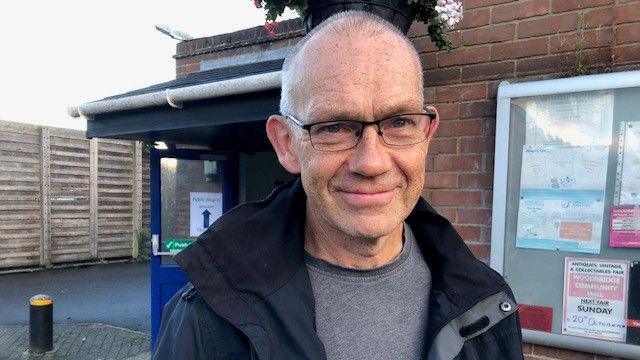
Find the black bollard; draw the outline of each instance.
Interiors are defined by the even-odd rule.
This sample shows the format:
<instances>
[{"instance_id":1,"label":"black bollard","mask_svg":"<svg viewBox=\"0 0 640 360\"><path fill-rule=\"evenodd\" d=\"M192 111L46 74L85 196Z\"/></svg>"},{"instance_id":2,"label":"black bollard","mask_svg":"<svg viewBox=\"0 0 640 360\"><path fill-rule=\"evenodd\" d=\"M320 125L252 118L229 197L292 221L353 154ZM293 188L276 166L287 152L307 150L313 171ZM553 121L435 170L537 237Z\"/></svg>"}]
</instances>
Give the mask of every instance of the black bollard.
<instances>
[{"instance_id":1,"label":"black bollard","mask_svg":"<svg viewBox=\"0 0 640 360\"><path fill-rule=\"evenodd\" d=\"M53 301L51 297L47 295L35 295L30 300L29 336L29 351L37 353L42 353L53 350Z\"/></svg>"}]
</instances>

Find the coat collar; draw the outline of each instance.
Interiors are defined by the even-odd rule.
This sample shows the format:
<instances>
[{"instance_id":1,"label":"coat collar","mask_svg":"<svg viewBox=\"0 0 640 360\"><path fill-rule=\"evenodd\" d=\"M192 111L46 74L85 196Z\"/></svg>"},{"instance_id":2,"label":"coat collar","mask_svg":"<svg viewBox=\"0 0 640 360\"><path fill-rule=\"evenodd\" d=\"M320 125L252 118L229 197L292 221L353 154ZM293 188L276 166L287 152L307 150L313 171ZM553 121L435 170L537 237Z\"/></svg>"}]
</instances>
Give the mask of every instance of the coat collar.
<instances>
[{"instance_id":1,"label":"coat collar","mask_svg":"<svg viewBox=\"0 0 640 360\"><path fill-rule=\"evenodd\" d=\"M300 180L296 179L276 189L263 201L244 204L234 208L220 218L191 245L174 258L211 307L222 316L236 325L260 324L259 316L254 311L253 303L262 300L289 282L304 263L304 229L306 197ZM421 198L406 220L413 231L432 273L433 288L441 290L458 307L466 309L488 295L501 291L506 285L499 275L474 257L450 223Z\"/></svg>"}]
</instances>

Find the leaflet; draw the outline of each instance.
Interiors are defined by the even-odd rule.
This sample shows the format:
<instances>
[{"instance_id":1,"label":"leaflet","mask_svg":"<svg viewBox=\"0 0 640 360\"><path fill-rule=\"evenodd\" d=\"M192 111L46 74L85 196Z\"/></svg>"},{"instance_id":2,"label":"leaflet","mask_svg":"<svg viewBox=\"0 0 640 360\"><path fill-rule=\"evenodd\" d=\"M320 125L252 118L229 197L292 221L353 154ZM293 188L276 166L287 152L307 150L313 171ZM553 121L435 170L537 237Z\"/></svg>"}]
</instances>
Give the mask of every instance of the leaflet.
<instances>
[{"instance_id":1,"label":"leaflet","mask_svg":"<svg viewBox=\"0 0 640 360\"><path fill-rule=\"evenodd\" d=\"M620 206L615 206L611 208L610 220L610 247L629 248L640 248L640 206L636 205L624 205Z\"/></svg>"},{"instance_id":2,"label":"leaflet","mask_svg":"<svg viewBox=\"0 0 640 360\"><path fill-rule=\"evenodd\" d=\"M570 93L539 96L524 99L525 102L522 107L526 114L526 145L537 146L546 146L569 145L577 146L600 145L611 145L612 137L613 111L613 104L614 94L612 90Z\"/></svg>"},{"instance_id":3,"label":"leaflet","mask_svg":"<svg viewBox=\"0 0 640 360\"><path fill-rule=\"evenodd\" d=\"M626 122L624 125L624 135L622 145L622 157L618 161L622 162L621 166L620 183L620 204L631 205L640 205L640 122Z\"/></svg>"},{"instance_id":4,"label":"leaflet","mask_svg":"<svg viewBox=\"0 0 640 360\"><path fill-rule=\"evenodd\" d=\"M565 258L562 334L625 342L627 333L627 299L629 272L629 262L620 260Z\"/></svg>"},{"instance_id":5,"label":"leaflet","mask_svg":"<svg viewBox=\"0 0 640 360\"><path fill-rule=\"evenodd\" d=\"M608 146L578 147L531 147L525 146L523 150L521 180L516 243L516 247L523 248L572 251L596 254L600 252L608 155Z\"/></svg>"}]
</instances>

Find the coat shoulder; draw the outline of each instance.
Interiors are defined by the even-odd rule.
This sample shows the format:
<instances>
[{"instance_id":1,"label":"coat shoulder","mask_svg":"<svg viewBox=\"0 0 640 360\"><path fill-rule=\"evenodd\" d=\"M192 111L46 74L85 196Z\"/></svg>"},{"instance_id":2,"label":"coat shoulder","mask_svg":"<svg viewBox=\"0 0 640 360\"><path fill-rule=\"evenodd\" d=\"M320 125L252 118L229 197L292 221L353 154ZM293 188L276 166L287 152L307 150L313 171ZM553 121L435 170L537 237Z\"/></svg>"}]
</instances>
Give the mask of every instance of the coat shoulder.
<instances>
[{"instance_id":1,"label":"coat shoulder","mask_svg":"<svg viewBox=\"0 0 640 360\"><path fill-rule=\"evenodd\" d=\"M193 284L187 282L171 299L164 307L161 324L157 338L157 343L153 355L153 360L172 359L241 359L250 354L248 341L242 333L214 311L205 301Z\"/></svg>"}]
</instances>

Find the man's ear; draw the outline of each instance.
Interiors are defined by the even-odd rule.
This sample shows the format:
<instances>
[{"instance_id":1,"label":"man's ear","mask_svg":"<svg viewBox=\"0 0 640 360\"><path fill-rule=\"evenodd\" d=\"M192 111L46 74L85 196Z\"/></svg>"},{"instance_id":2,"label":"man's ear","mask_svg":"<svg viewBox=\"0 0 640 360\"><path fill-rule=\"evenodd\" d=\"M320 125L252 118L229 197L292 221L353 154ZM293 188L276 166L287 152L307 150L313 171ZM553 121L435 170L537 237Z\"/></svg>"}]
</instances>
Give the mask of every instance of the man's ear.
<instances>
[{"instance_id":1,"label":"man's ear","mask_svg":"<svg viewBox=\"0 0 640 360\"><path fill-rule=\"evenodd\" d=\"M285 118L279 115L273 115L268 118L266 125L266 133L277 155L280 164L289 172L293 174L300 174L300 164L294 149L296 139L294 137L288 125Z\"/></svg>"},{"instance_id":2,"label":"man's ear","mask_svg":"<svg viewBox=\"0 0 640 360\"><path fill-rule=\"evenodd\" d=\"M428 109L434 112L435 112L436 116L434 120L432 120L430 126L429 131L427 137L427 141L430 141L434 135L439 125L440 119L438 110L433 106L427 106L427 110Z\"/></svg>"}]
</instances>

